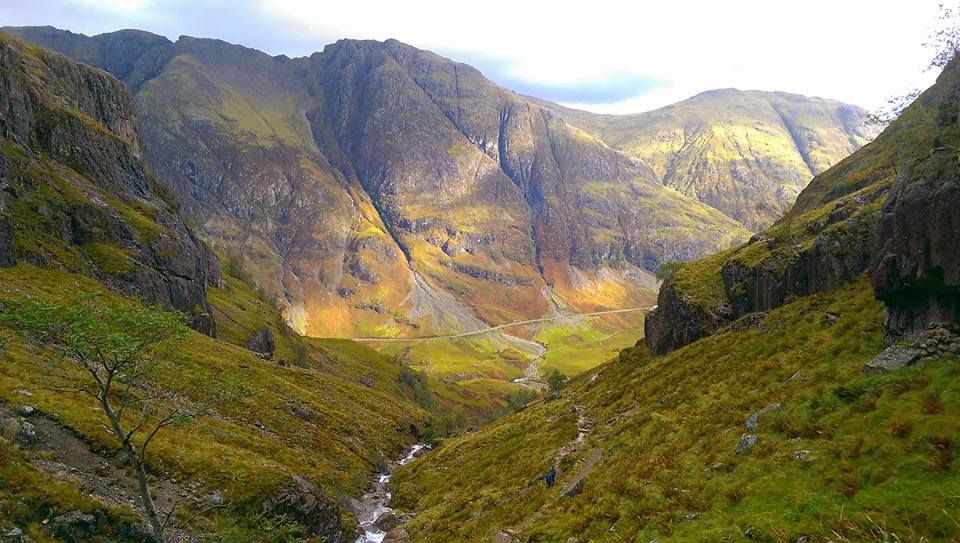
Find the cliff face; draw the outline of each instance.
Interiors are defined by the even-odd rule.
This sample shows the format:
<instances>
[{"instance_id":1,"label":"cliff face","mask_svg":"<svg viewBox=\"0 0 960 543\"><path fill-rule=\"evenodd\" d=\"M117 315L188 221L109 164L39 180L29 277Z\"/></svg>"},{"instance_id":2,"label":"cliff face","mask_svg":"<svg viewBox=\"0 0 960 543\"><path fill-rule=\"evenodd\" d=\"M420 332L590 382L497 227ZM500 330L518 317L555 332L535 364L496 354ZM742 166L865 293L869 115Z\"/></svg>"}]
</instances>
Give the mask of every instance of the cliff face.
<instances>
[{"instance_id":1,"label":"cliff face","mask_svg":"<svg viewBox=\"0 0 960 543\"><path fill-rule=\"evenodd\" d=\"M140 296L146 300L194 313L194 326L211 335L214 331L205 295L207 285L219 283L219 265L215 257L190 231L166 192L144 169L134 106L123 84L104 72L71 61L66 58L0 35L0 137L4 138L0 160L0 184L3 190L0 208L0 264L10 266L20 259L45 267L59 267L96 276L112 288Z\"/></svg>"},{"instance_id":2,"label":"cliff face","mask_svg":"<svg viewBox=\"0 0 960 543\"><path fill-rule=\"evenodd\" d=\"M888 342L915 341L929 325L943 325L956 329L960 321L960 187L960 172L956 165L960 159L956 144L960 139L960 67L955 60L941 75L936 86L917 101L930 110L938 131L928 155L921 160L901 170L879 215L872 278L878 297L886 303L888 309L885 330Z\"/></svg>"},{"instance_id":3,"label":"cliff face","mask_svg":"<svg viewBox=\"0 0 960 543\"><path fill-rule=\"evenodd\" d=\"M741 316L780 307L787 299L832 289L850 282L866 271L871 272L878 297L888 303L887 332L888 341L913 340L930 324L956 325L957 319L957 225L956 144L960 139L957 127L958 68L953 62L930 88L875 140L833 168L816 177L799 196L793 210L769 229L736 249L683 266L661 290L657 310L647 316L648 345L656 353L666 353L712 333Z\"/></svg>"}]
</instances>

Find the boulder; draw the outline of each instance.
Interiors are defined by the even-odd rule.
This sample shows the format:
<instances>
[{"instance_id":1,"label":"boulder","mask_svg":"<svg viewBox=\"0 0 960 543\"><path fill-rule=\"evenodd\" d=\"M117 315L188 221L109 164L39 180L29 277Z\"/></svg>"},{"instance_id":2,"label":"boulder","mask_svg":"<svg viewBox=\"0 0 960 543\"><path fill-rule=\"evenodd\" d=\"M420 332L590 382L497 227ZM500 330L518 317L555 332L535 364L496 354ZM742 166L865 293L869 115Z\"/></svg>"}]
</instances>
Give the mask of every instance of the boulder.
<instances>
[{"instance_id":1,"label":"boulder","mask_svg":"<svg viewBox=\"0 0 960 543\"><path fill-rule=\"evenodd\" d=\"M411 539L409 533L402 527L396 527L387 533L384 538L382 543L410 543Z\"/></svg>"},{"instance_id":2,"label":"boulder","mask_svg":"<svg viewBox=\"0 0 960 543\"><path fill-rule=\"evenodd\" d=\"M585 484L583 478L574 484L563 492L562 496L570 498L575 497L583 491Z\"/></svg>"},{"instance_id":3,"label":"boulder","mask_svg":"<svg viewBox=\"0 0 960 543\"><path fill-rule=\"evenodd\" d=\"M383 532L389 532L401 524L400 519L392 512L387 512L383 514L374 522L374 526L379 530Z\"/></svg>"},{"instance_id":4,"label":"boulder","mask_svg":"<svg viewBox=\"0 0 960 543\"><path fill-rule=\"evenodd\" d=\"M294 476L292 483L280 488L274 496L263 503L262 510L265 514L272 516L283 516L299 523L306 529L310 536L329 543L342 543L342 521L338 503L325 495L321 489L299 476Z\"/></svg>"},{"instance_id":5,"label":"boulder","mask_svg":"<svg viewBox=\"0 0 960 543\"><path fill-rule=\"evenodd\" d=\"M269 329L265 328L259 331L246 342L246 347L250 350L266 359L271 359L276 347L272 333Z\"/></svg>"},{"instance_id":6,"label":"boulder","mask_svg":"<svg viewBox=\"0 0 960 543\"><path fill-rule=\"evenodd\" d=\"M863 371L868 374L880 374L896 371L906 366L920 358L924 354L921 350L910 347L898 346L893 346L888 348L864 365Z\"/></svg>"},{"instance_id":7,"label":"boulder","mask_svg":"<svg viewBox=\"0 0 960 543\"><path fill-rule=\"evenodd\" d=\"M78 510L74 510L54 518L51 524L54 534L69 541L85 541L97 531L97 520L96 516L82 512Z\"/></svg>"},{"instance_id":8,"label":"boulder","mask_svg":"<svg viewBox=\"0 0 960 543\"><path fill-rule=\"evenodd\" d=\"M0 420L0 435L23 446L29 447L34 445L41 439L34 425L21 418L11 418L13 417Z\"/></svg>"},{"instance_id":9,"label":"boulder","mask_svg":"<svg viewBox=\"0 0 960 543\"><path fill-rule=\"evenodd\" d=\"M24 543L25 537L22 529L16 527L12 529L3 533L1 540L5 543Z\"/></svg>"}]
</instances>

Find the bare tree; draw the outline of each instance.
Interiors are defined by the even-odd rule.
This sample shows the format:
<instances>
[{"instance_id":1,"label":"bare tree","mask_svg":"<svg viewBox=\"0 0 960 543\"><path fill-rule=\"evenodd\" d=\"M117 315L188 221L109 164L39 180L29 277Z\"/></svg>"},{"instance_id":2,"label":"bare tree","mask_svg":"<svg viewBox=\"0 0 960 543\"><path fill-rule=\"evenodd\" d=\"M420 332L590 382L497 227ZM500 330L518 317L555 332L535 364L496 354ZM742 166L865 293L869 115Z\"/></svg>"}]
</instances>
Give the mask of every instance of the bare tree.
<instances>
[{"instance_id":1,"label":"bare tree","mask_svg":"<svg viewBox=\"0 0 960 543\"><path fill-rule=\"evenodd\" d=\"M49 303L29 298L21 298L7 302L0 313L3 322L57 348L66 360L83 368L87 377L85 382L58 389L83 394L93 399L104 413L110 431L135 470L140 496L156 541L163 543L165 527L172 514L162 519L151 494L146 466L146 456L149 445L162 429L190 417L189 413L178 407L174 396L156 384L153 378L165 357L166 349L186 336L185 315L177 312L160 311L132 302L107 301L96 295L83 295L76 300L59 303Z\"/></svg>"},{"instance_id":2,"label":"bare tree","mask_svg":"<svg viewBox=\"0 0 960 543\"><path fill-rule=\"evenodd\" d=\"M940 3L938 20L927 41L922 45L933 51L933 55L927 70L941 70L960 53L960 7ZM902 95L894 96L887 99L886 103L877 110L868 114L865 122L870 125L886 126L898 117L912 103L921 95L921 89L911 89Z\"/></svg>"}]
</instances>

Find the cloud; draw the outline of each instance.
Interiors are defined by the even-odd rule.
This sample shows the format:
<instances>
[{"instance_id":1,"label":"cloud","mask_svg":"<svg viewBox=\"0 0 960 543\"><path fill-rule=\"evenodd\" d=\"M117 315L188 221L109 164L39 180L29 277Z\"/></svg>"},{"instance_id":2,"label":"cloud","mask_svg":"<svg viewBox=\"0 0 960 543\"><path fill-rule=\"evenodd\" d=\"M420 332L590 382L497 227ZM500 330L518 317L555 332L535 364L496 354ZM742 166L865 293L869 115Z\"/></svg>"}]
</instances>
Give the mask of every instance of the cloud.
<instances>
[{"instance_id":1,"label":"cloud","mask_svg":"<svg viewBox=\"0 0 960 543\"><path fill-rule=\"evenodd\" d=\"M712 88L729 87L779 90L834 98L870 107L880 105L886 97L930 82L932 75L922 73L931 52L923 48L940 0L807 0L800 2L765 0L684 0L629 2L602 0L573 4L528 0L488 0L482 3L453 4L447 0L374 0L345 2L293 0L0 0L0 24L21 25L48 24L90 34L125 28L140 28L175 38L182 34L218 38L260 49L271 54L306 55L339 38L397 39L475 65L495 81L520 92L600 111L650 109Z\"/></svg>"}]
</instances>

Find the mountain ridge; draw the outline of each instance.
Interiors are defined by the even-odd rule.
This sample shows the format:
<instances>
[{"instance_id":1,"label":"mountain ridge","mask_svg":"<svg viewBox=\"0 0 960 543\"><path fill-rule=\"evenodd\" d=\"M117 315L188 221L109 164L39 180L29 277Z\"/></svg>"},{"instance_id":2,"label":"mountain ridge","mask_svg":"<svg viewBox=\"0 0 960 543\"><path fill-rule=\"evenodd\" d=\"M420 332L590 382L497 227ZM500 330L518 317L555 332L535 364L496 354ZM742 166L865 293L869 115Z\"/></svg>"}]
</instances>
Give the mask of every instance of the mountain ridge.
<instances>
[{"instance_id":1,"label":"mountain ridge","mask_svg":"<svg viewBox=\"0 0 960 543\"><path fill-rule=\"evenodd\" d=\"M90 37L43 28L12 29L20 34L116 72L136 94L150 163L163 179L171 180L180 200L219 251L240 257L262 288L281 297L293 326L316 336L416 336L464 327L456 321L497 324L541 315L569 306L573 313L645 304L652 300L653 274L662 262L697 258L748 237L747 229L714 208L665 187L643 158L620 151L550 109L490 82L475 68L396 41L340 40L307 57L274 56L218 40L182 36L175 42L140 31L123 31ZM120 42L131 51L131 59L107 58ZM432 300L430 310L411 300Z\"/></svg>"}]
</instances>

